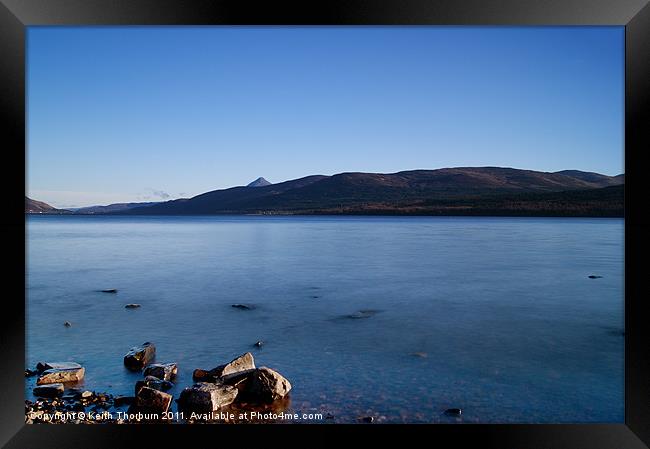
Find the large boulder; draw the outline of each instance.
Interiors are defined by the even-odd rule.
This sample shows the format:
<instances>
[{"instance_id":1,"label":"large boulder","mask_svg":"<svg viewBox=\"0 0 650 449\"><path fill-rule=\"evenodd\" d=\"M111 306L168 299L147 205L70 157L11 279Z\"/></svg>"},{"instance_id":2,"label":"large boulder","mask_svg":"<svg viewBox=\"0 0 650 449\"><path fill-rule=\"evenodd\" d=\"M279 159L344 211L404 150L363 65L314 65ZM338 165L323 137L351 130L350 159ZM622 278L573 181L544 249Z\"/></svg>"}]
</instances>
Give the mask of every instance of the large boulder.
<instances>
[{"instance_id":1,"label":"large boulder","mask_svg":"<svg viewBox=\"0 0 650 449\"><path fill-rule=\"evenodd\" d=\"M146 342L141 345L131 348L124 357L124 364L127 368L135 370L140 370L154 360L156 349L154 343Z\"/></svg>"},{"instance_id":2,"label":"large boulder","mask_svg":"<svg viewBox=\"0 0 650 449\"><path fill-rule=\"evenodd\" d=\"M144 386L137 392L134 403L133 402L131 411L137 411L161 414L167 411L170 407L173 396L158 390Z\"/></svg>"},{"instance_id":3,"label":"large boulder","mask_svg":"<svg viewBox=\"0 0 650 449\"><path fill-rule=\"evenodd\" d=\"M248 375L248 380L244 384L245 398L250 401L261 402L272 402L286 396L292 388L290 382L279 373L267 367L260 367Z\"/></svg>"},{"instance_id":4,"label":"large boulder","mask_svg":"<svg viewBox=\"0 0 650 449\"><path fill-rule=\"evenodd\" d=\"M174 384L168 381L160 379L156 377L152 376L145 376L144 380L140 380L136 382L135 387L135 394L137 394L142 387L146 387L161 391L166 391L172 388Z\"/></svg>"},{"instance_id":5,"label":"large boulder","mask_svg":"<svg viewBox=\"0 0 650 449\"><path fill-rule=\"evenodd\" d=\"M170 381L176 376L177 372L177 363L167 363L165 364L152 364L147 366L144 371L144 376L152 376L166 381Z\"/></svg>"},{"instance_id":6,"label":"large boulder","mask_svg":"<svg viewBox=\"0 0 650 449\"><path fill-rule=\"evenodd\" d=\"M239 399L246 402L267 403L273 402L286 396L292 388L290 382L279 373L267 367L261 367L256 369L243 371L224 376L220 379L224 384L236 387L239 391Z\"/></svg>"},{"instance_id":7,"label":"large boulder","mask_svg":"<svg viewBox=\"0 0 650 449\"><path fill-rule=\"evenodd\" d=\"M57 383L78 382L84 378L85 370L82 366L77 367L63 368L53 368L44 370L37 380L37 385L53 384Z\"/></svg>"},{"instance_id":8,"label":"large boulder","mask_svg":"<svg viewBox=\"0 0 650 449\"><path fill-rule=\"evenodd\" d=\"M237 396L238 392L237 388L227 385L213 383L199 382L190 387L185 388L181 394L179 400L179 406L183 411L192 412L207 413L215 411L224 406L231 404Z\"/></svg>"},{"instance_id":9,"label":"large boulder","mask_svg":"<svg viewBox=\"0 0 650 449\"><path fill-rule=\"evenodd\" d=\"M49 385L38 386L33 389L33 394L38 397L52 398L60 396L64 393L64 384L60 383L47 384Z\"/></svg>"}]
</instances>

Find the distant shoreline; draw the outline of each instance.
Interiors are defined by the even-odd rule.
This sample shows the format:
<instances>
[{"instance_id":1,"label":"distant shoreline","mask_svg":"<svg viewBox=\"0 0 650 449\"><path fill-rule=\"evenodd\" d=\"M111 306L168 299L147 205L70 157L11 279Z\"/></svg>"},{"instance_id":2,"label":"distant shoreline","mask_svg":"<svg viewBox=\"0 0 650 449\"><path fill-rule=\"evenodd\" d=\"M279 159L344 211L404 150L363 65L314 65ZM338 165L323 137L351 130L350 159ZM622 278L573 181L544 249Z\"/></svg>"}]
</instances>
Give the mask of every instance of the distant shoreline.
<instances>
[{"instance_id":1,"label":"distant shoreline","mask_svg":"<svg viewBox=\"0 0 650 449\"><path fill-rule=\"evenodd\" d=\"M595 173L567 170L553 173L498 167L461 167L430 170L414 170L389 174L348 172L330 176L314 175L273 184L260 177L249 185L211 191L192 197L152 203L118 203L77 208L73 210L58 209L48 204L26 197L26 212L61 214L162 215L178 216L189 215L307 215L420 216L479 216L624 217L624 174L613 177Z\"/></svg>"},{"instance_id":2,"label":"distant shoreline","mask_svg":"<svg viewBox=\"0 0 650 449\"><path fill-rule=\"evenodd\" d=\"M511 213L493 213L489 212L481 213L474 211L466 213L391 213L380 211L375 212L337 213L330 212L324 213L317 212L309 213L302 212L296 213L285 212L241 213L188 214L125 214L113 213L91 214L57 213L34 213L26 212L24 216L52 216L61 217L65 216L76 217L104 217L108 216L113 217L221 217L233 216L244 217L456 217L463 218L467 217L498 218L618 218L625 219L624 213L578 214L563 214L541 213L537 214Z\"/></svg>"}]
</instances>

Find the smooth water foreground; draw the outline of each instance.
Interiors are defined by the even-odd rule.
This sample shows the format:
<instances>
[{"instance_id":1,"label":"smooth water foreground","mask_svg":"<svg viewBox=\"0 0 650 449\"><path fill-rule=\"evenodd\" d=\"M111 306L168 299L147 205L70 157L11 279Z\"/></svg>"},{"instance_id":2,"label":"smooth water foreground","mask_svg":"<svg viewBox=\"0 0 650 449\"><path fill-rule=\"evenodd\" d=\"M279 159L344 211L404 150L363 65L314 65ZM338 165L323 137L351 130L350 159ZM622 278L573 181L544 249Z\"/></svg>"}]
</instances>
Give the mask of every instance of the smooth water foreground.
<instances>
[{"instance_id":1,"label":"smooth water foreground","mask_svg":"<svg viewBox=\"0 0 650 449\"><path fill-rule=\"evenodd\" d=\"M179 362L174 398L190 383L194 368L210 369L250 350L258 363L279 370L293 384L288 412L333 414L333 418L321 422L355 422L360 416L374 416L380 422L622 422L624 418L623 219L398 217L170 217L30 216L27 221L27 368L39 361L75 360L86 367L85 389L130 395L141 374L126 371L121 358L131 346L150 340L157 345L157 362ZM464 410L461 418L446 417L443 412L452 406ZM255 304L254 311L231 308L234 303ZM31 399L35 378L27 378L26 398ZM361 310L378 311L363 318L348 317ZM141 309L124 309L126 303L141 303ZM99 293L105 288L118 288L118 294ZM259 340L266 342L262 348L252 346ZM602 279L588 279L590 274L603 275Z\"/></svg>"}]
</instances>

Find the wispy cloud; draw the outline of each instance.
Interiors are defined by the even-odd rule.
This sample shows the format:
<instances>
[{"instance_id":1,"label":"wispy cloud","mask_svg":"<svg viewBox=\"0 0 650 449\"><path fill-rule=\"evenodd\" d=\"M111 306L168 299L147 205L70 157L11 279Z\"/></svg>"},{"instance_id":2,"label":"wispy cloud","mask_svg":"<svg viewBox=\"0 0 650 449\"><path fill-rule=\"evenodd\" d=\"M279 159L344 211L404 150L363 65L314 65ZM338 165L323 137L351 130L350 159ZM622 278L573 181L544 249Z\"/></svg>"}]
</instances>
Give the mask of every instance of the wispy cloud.
<instances>
[{"instance_id":1,"label":"wispy cloud","mask_svg":"<svg viewBox=\"0 0 650 449\"><path fill-rule=\"evenodd\" d=\"M152 193L153 195L162 199L167 199L171 198L171 195L164 191L160 190L153 190Z\"/></svg>"},{"instance_id":2,"label":"wispy cloud","mask_svg":"<svg viewBox=\"0 0 650 449\"><path fill-rule=\"evenodd\" d=\"M161 189L156 189L148 187L144 189L145 191L137 195L138 201L154 201L167 200L172 199L178 197L178 195L173 194Z\"/></svg>"}]
</instances>

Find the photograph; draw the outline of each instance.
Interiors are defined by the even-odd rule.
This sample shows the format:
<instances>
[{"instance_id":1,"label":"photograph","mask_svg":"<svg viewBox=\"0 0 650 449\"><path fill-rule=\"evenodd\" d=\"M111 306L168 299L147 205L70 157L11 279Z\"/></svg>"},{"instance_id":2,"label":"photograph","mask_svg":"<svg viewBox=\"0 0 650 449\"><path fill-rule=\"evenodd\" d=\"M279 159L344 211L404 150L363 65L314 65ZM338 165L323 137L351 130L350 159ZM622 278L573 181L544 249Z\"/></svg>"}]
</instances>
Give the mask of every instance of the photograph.
<instances>
[{"instance_id":1,"label":"photograph","mask_svg":"<svg viewBox=\"0 0 650 449\"><path fill-rule=\"evenodd\" d=\"M25 424L91 424L351 424L626 424L625 244L626 34L625 26L315 26L27 26L25 30Z\"/></svg>"}]
</instances>

